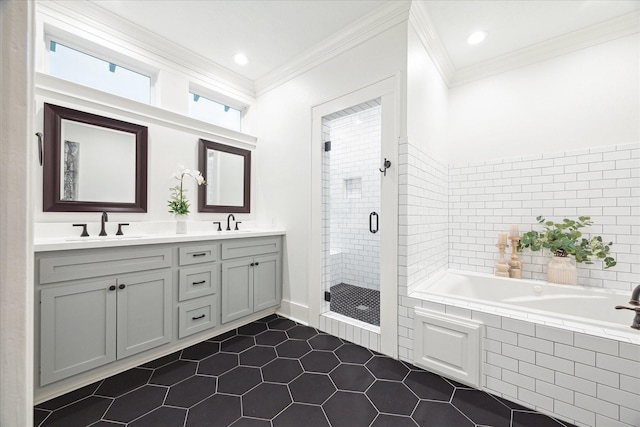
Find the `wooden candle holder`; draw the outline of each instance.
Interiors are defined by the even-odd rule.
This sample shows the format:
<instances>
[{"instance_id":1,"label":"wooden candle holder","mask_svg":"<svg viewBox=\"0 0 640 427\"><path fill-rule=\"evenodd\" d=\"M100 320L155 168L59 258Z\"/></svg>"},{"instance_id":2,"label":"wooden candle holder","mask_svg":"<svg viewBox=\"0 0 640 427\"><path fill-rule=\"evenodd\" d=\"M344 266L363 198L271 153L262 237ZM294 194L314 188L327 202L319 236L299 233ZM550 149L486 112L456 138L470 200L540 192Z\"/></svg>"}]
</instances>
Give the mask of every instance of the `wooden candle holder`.
<instances>
[{"instance_id":1,"label":"wooden candle holder","mask_svg":"<svg viewBox=\"0 0 640 427\"><path fill-rule=\"evenodd\" d=\"M507 244L496 244L496 246L499 250L500 255L500 259L496 265L496 270L495 275L501 277L509 277L509 266L506 262L504 258L505 250L508 246Z\"/></svg>"}]
</instances>

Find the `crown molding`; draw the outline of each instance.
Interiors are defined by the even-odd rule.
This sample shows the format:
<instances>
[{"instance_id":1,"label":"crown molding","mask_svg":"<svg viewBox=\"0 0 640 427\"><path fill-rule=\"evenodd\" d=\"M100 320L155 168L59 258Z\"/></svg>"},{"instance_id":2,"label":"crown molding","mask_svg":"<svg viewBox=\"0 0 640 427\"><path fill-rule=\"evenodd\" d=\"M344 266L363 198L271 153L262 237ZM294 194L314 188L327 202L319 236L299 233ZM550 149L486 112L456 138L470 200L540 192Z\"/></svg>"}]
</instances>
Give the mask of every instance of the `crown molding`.
<instances>
[{"instance_id":1,"label":"crown molding","mask_svg":"<svg viewBox=\"0 0 640 427\"><path fill-rule=\"evenodd\" d=\"M455 68L452 63L442 42L435 30L425 6L426 2L420 1L414 1L411 6L409 21L426 51L432 59L435 66L448 86L450 86L455 76Z\"/></svg>"},{"instance_id":2,"label":"crown molding","mask_svg":"<svg viewBox=\"0 0 640 427\"><path fill-rule=\"evenodd\" d=\"M218 92L233 97L237 97L248 103L255 102L255 89L254 82L173 42L118 16L99 6L87 1L69 2L37 1L37 12L65 25L59 29L65 31L71 28L82 33L91 35L94 40L107 40L118 50L129 50L133 47L138 54L146 55L152 62L162 64L163 68L175 70L183 74L196 78L201 85L209 87ZM45 18L45 25L56 26L51 20Z\"/></svg>"},{"instance_id":3,"label":"crown molding","mask_svg":"<svg viewBox=\"0 0 640 427\"><path fill-rule=\"evenodd\" d=\"M407 21L412 0L401 0L387 3L364 17L344 30L338 32L275 70L256 80L255 84L257 97L333 58L347 51L397 25Z\"/></svg>"},{"instance_id":4,"label":"crown molding","mask_svg":"<svg viewBox=\"0 0 640 427\"><path fill-rule=\"evenodd\" d=\"M456 70L449 86L454 87L494 75L530 65L556 57L640 32L640 10L620 17L554 38L544 42L471 66Z\"/></svg>"}]
</instances>

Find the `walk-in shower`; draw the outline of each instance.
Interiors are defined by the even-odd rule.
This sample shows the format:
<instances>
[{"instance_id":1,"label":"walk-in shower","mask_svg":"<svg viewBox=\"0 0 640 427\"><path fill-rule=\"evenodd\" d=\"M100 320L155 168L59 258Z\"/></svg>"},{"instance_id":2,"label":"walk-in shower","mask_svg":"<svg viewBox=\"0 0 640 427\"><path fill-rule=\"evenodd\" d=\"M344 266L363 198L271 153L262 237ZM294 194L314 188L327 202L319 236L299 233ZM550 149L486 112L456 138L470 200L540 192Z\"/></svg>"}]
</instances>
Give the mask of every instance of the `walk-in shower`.
<instances>
[{"instance_id":1,"label":"walk-in shower","mask_svg":"<svg viewBox=\"0 0 640 427\"><path fill-rule=\"evenodd\" d=\"M378 232L380 227L381 179L384 171L380 169L381 145L381 111L380 98L323 117L322 124L324 145L323 166L323 285L325 293L325 309L376 326L380 326L380 236Z\"/></svg>"}]
</instances>

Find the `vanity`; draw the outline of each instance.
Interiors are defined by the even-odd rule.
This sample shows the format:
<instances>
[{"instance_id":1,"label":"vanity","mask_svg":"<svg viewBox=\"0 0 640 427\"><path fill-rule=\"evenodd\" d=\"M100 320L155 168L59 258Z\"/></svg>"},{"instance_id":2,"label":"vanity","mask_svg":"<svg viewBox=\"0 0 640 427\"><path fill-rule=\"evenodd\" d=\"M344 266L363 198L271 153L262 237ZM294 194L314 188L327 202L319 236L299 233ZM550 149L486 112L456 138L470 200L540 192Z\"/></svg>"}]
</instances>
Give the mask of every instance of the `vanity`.
<instances>
[{"instance_id":1,"label":"vanity","mask_svg":"<svg viewBox=\"0 0 640 427\"><path fill-rule=\"evenodd\" d=\"M258 230L238 232L209 232L191 235L162 235L113 239L62 239L35 242L35 401L40 402L179 350L275 312L282 299L282 250L284 230Z\"/></svg>"}]
</instances>

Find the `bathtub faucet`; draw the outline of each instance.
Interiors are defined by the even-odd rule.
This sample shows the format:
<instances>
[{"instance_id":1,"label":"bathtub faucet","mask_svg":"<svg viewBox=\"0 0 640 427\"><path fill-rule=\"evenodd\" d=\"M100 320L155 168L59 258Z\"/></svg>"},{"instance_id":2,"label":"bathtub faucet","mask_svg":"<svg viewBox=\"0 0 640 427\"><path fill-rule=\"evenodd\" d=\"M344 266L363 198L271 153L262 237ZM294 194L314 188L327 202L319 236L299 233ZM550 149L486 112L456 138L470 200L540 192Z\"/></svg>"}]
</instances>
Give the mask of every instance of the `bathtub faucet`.
<instances>
[{"instance_id":1,"label":"bathtub faucet","mask_svg":"<svg viewBox=\"0 0 640 427\"><path fill-rule=\"evenodd\" d=\"M640 300L639 302L640 296L640 285L639 285L633 290L632 294L631 299L629 302L629 304L636 306L640 306Z\"/></svg>"}]
</instances>

